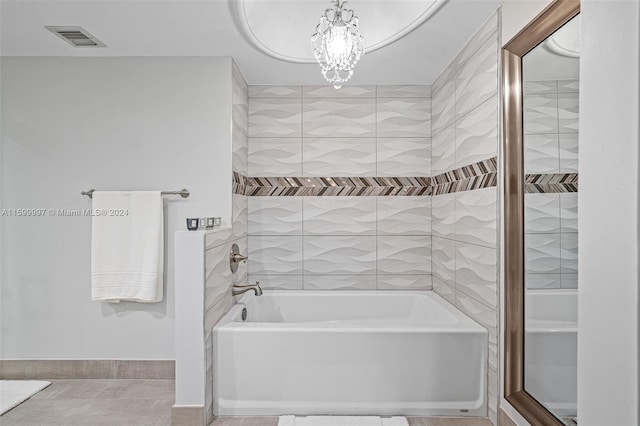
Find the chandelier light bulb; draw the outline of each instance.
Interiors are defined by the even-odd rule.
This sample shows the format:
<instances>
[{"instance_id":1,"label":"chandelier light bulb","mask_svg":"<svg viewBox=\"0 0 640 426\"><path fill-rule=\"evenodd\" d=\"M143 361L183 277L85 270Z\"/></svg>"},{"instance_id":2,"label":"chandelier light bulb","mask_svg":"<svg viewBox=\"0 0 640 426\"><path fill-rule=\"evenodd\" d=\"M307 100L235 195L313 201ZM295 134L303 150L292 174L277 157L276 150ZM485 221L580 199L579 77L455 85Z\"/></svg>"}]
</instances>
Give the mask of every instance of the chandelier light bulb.
<instances>
[{"instance_id":1,"label":"chandelier light bulb","mask_svg":"<svg viewBox=\"0 0 640 426\"><path fill-rule=\"evenodd\" d=\"M351 78L354 67L364 53L363 38L359 31L359 22L353 11L345 8L347 2L342 0L333 0L331 7L324 12L316 29L316 33L312 35L311 39L314 55L320 66L324 78L337 89Z\"/></svg>"}]
</instances>

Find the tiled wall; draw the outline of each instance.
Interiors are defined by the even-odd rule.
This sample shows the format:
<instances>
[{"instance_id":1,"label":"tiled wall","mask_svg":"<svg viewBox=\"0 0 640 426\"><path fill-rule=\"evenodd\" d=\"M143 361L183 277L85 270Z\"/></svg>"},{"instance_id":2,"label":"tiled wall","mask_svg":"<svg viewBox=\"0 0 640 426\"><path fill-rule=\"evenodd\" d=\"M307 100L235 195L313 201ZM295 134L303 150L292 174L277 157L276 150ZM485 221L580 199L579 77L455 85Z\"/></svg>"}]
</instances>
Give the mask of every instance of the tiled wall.
<instances>
[{"instance_id":1,"label":"tiled wall","mask_svg":"<svg viewBox=\"0 0 640 426\"><path fill-rule=\"evenodd\" d=\"M496 425L498 396L497 302L497 200L498 192L495 186L469 190L457 191L455 187L432 196L432 263L434 291L484 326L489 330L489 373L488 377L489 417ZM498 18L497 13L484 25L434 83L432 99L432 173L434 177L458 168L496 158L498 151L499 108L498 103L498 67L499 61Z\"/></svg>"},{"instance_id":2,"label":"tiled wall","mask_svg":"<svg viewBox=\"0 0 640 426\"><path fill-rule=\"evenodd\" d=\"M213 234L207 234L205 241L205 334L206 366L205 413L208 425L213 417L213 346L211 330L216 323L230 310L234 303L234 299L231 293L231 285L236 284L244 284L247 280L247 263L240 263L237 272L232 274L229 265L229 254L233 243L238 244L240 253L246 254L248 250L247 237L247 196L233 193L232 210L232 230ZM232 164L234 173L246 175L247 171L247 133L248 89L246 81L234 61L232 67Z\"/></svg>"},{"instance_id":3,"label":"tiled wall","mask_svg":"<svg viewBox=\"0 0 640 426\"><path fill-rule=\"evenodd\" d=\"M568 188L564 187L543 188L525 193L525 259L526 285L528 289L553 288L577 288L577 242L578 238L577 217L577 192L566 192L577 190L577 184ZM578 80L552 80L550 81L530 81L524 83L524 165L526 174L543 175L548 178L578 173Z\"/></svg>"},{"instance_id":4,"label":"tiled wall","mask_svg":"<svg viewBox=\"0 0 640 426\"><path fill-rule=\"evenodd\" d=\"M249 200L249 281L259 280L264 288L321 290L338 289L431 289L431 201L429 196L341 196L251 196ZM295 182L314 183L304 178L321 177L351 177L349 185L379 184L374 177L430 177L431 131L431 95L429 86L346 86L336 91L332 86L249 86L249 147L248 172L251 177L296 177ZM368 194L366 187L351 187L347 194ZM319 179L318 185L333 185L336 179ZM282 195L296 192L291 192L277 192Z\"/></svg>"}]
</instances>

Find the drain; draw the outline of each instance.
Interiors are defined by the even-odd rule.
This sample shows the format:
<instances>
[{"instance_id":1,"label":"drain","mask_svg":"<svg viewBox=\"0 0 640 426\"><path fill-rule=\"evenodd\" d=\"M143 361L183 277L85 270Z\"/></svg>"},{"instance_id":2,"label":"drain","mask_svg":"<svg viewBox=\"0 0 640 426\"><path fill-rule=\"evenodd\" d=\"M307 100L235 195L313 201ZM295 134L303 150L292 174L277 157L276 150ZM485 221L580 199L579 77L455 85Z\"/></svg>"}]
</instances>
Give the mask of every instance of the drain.
<instances>
[{"instance_id":1,"label":"drain","mask_svg":"<svg viewBox=\"0 0 640 426\"><path fill-rule=\"evenodd\" d=\"M466 413L470 411L467 409L460 409L459 411L463 413Z\"/></svg>"},{"instance_id":2,"label":"drain","mask_svg":"<svg viewBox=\"0 0 640 426\"><path fill-rule=\"evenodd\" d=\"M245 321L246 321L247 315L247 309L245 308L243 308L242 313L242 320Z\"/></svg>"}]
</instances>

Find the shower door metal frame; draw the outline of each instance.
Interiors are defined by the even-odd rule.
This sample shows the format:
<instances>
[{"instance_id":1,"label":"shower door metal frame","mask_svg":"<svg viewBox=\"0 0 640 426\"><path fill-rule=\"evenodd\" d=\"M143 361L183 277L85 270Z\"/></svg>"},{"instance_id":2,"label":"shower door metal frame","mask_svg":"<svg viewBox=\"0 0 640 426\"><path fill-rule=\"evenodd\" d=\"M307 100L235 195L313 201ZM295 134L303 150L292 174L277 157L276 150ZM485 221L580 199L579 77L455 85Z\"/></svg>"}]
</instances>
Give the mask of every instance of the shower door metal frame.
<instances>
[{"instance_id":1,"label":"shower door metal frame","mask_svg":"<svg viewBox=\"0 0 640 426\"><path fill-rule=\"evenodd\" d=\"M523 417L533 425L554 425L563 426L564 424L524 389L524 205L523 128L523 101L522 58L529 52L580 12L580 0L555 0L502 48L502 76L504 179L504 217L505 339L504 360L505 364L504 397Z\"/></svg>"}]
</instances>

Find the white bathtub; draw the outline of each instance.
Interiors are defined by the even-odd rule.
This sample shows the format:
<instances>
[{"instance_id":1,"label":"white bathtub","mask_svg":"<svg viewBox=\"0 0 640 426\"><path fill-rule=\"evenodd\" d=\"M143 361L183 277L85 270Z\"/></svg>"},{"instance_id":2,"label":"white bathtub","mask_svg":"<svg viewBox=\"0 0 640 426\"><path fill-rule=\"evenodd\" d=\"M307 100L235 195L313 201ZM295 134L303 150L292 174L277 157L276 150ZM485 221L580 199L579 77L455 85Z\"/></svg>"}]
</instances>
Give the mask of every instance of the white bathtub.
<instances>
[{"instance_id":1,"label":"white bathtub","mask_svg":"<svg viewBox=\"0 0 640 426\"><path fill-rule=\"evenodd\" d=\"M213 329L214 347L214 412L218 415L279 415L290 414L307 415L318 414L365 415L455 415L486 416L486 365L488 333L485 329L432 292L356 292L268 291L260 298L248 293ZM246 322L240 317L245 306L248 313Z\"/></svg>"},{"instance_id":2,"label":"white bathtub","mask_svg":"<svg viewBox=\"0 0 640 426\"><path fill-rule=\"evenodd\" d=\"M559 416L575 416L577 412L577 290L528 290L525 299L525 389L544 405Z\"/></svg>"}]
</instances>

